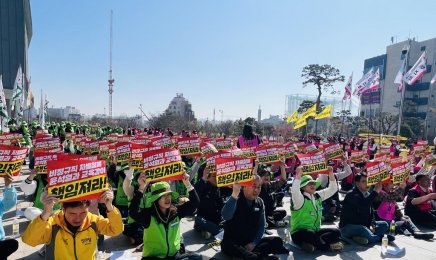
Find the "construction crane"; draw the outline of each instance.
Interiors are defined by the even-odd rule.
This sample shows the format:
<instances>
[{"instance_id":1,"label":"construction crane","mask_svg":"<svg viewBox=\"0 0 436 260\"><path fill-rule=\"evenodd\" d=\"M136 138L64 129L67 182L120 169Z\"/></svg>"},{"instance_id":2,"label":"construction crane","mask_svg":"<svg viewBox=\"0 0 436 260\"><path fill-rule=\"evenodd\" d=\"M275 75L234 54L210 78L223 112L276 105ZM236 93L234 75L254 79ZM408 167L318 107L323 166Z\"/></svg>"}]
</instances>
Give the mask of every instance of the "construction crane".
<instances>
[{"instance_id":1,"label":"construction crane","mask_svg":"<svg viewBox=\"0 0 436 260\"><path fill-rule=\"evenodd\" d=\"M112 77L112 56L113 38L113 12L111 9L110 22L110 63L109 78L108 82L109 88L108 93L109 91L109 118L112 118L112 102L113 86L114 80Z\"/></svg>"}]
</instances>

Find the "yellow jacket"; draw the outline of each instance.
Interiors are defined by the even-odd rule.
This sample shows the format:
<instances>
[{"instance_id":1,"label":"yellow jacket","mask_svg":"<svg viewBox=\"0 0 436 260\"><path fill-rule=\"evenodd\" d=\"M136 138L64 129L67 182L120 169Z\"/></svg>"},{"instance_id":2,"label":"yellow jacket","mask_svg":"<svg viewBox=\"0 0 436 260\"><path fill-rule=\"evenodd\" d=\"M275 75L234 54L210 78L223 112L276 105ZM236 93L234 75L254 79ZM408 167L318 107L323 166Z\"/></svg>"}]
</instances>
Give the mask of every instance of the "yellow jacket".
<instances>
[{"instance_id":1,"label":"yellow jacket","mask_svg":"<svg viewBox=\"0 0 436 260\"><path fill-rule=\"evenodd\" d=\"M51 217L47 221L43 221L40 217L35 218L29 225L22 236L22 241L31 246L35 246L44 243L46 244L46 259L57 260L63 260L96 259L97 245L97 235L100 234L110 236L116 236L122 233L124 227L119 210L115 208L107 214L108 218L106 218L89 213L75 235L68 230L62 210L58 211Z\"/></svg>"}]
</instances>

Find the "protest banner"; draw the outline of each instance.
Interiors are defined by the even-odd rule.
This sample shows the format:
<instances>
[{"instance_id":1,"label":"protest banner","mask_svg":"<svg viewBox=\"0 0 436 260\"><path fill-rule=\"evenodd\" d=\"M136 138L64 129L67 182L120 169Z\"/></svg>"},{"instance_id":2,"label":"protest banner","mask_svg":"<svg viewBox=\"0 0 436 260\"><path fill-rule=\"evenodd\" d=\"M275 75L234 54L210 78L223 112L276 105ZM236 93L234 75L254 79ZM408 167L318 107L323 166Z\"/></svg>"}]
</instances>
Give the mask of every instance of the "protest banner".
<instances>
[{"instance_id":1,"label":"protest banner","mask_svg":"<svg viewBox=\"0 0 436 260\"><path fill-rule=\"evenodd\" d=\"M304 150L308 153L314 153L318 152L318 151L317 147L313 144L306 144Z\"/></svg>"},{"instance_id":2,"label":"protest banner","mask_svg":"<svg viewBox=\"0 0 436 260\"><path fill-rule=\"evenodd\" d=\"M432 153L428 153L426 156L427 164L425 165L432 165L436 163L436 155Z\"/></svg>"},{"instance_id":3,"label":"protest banner","mask_svg":"<svg viewBox=\"0 0 436 260\"><path fill-rule=\"evenodd\" d=\"M178 149L159 149L142 153L143 163L143 167L147 182L152 182L174 180L182 180L183 178L184 171L180 153Z\"/></svg>"},{"instance_id":4,"label":"protest banner","mask_svg":"<svg viewBox=\"0 0 436 260\"><path fill-rule=\"evenodd\" d=\"M390 156L390 159L389 160L391 164L394 164L401 163L403 159L401 156Z\"/></svg>"},{"instance_id":5,"label":"protest banner","mask_svg":"<svg viewBox=\"0 0 436 260\"><path fill-rule=\"evenodd\" d=\"M89 134L88 133L87 138L91 140L96 140L97 138L96 134Z\"/></svg>"},{"instance_id":6,"label":"protest banner","mask_svg":"<svg viewBox=\"0 0 436 260\"><path fill-rule=\"evenodd\" d=\"M413 161L415 157L415 155L413 154L409 154L411 155L407 155L406 158L407 161Z\"/></svg>"},{"instance_id":7,"label":"protest banner","mask_svg":"<svg viewBox=\"0 0 436 260\"><path fill-rule=\"evenodd\" d=\"M207 142L202 142L200 145L200 150L203 156L205 156L209 154L215 153L219 152L218 151L215 146L211 143Z\"/></svg>"},{"instance_id":8,"label":"protest banner","mask_svg":"<svg viewBox=\"0 0 436 260\"><path fill-rule=\"evenodd\" d=\"M0 134L0 145L6 145L8 146L13 145L19 143L23 141L23 135L18 133L2 133L4 134Z\"/></svg>"},{"instance_id":9,"label":"protest banner","mask_svg":"<svg viewBox=\"0 0 436 260\"><path fill-rule=\"evenodd\" d=\"M90 200L99 198L103 190L109 187L107 178L105 162L101 160L59 160L55 161L47 161L48 194L56 194L60 202L74 201L81 200Z\"/></svg>"},{"instance_id":10,"label":"protest banner","mask_svg":"<svg viewBox=\"0 0 436 260\"><path fill-rule=\"evenodd\" d=\"M52 138L48 139L42 138L38 138L40 139L35 139L35 141L34 145L35 149L51 149L60 147L60 139L58 138Z\"/></svg>"},{"instance_id":11,"label":"protest banner","mask_svg":"<svg viewBox=\"0 0 436 260\"><path fill-rule=\"evenodd\" d=\"M384 154L389 155L390 153L390 148L388 147L389 148L381 147L380 150L380 154Z\"/></svg>"},{"instance_id":12,"label":"protest banner","mask_svg":"<svg viewBox=\"0 0 436 260\"><path fill-rule=\"evenodd\" d=\"M289 158L294 157L295 149L293 143L287 143L289 144L284 144L280 146L277 147L278 151L280 155L280 157L285 158Z\"/></svg>"},{"instance_id":13,"label":"protest banner","mask_svg":"<svg viewBox=\"0 0 436 260\"><path fill-rule=\"evenodd\" d=\"M29 148L22 148L14 146L0 146L0 175L4 175L8 172L10 171L13 176L17 176L20 172L22 168L23 163L27 155L28 149Z\"/></svg>"},{"instance_id":14,"label":"protest banner","mask_svg":"<svg viewBox=\"0 0 436 260\"><path fill-rule=\"evenodd\" d=\"M254 146L246 146L242 148L241 149L242 153L244 157L252 159L256 158L256 147Z\"/></svg>"},{"instance_id":15,"label":"protest banner","mask_svg":"<svg viewBox=\"0 0 436 260\"><path fill-rule=\"evenodd\" d=\"M275 164L279 162L281 158L280 159L280 155L276 147L260 147L255 149L255 153L259 164Z\"/></svg>"},{"instance_id":16,"label":"protest banner","mask_svg":"<svg viewBox=\"0 0 436 260\"><path fill-rule=\"evenodd\" d=\"M373 161L375 162L368 161L367 163L366 161L367 177L367 186L371 186L384 181L389 180L390 176L390 175L384 162L383 161L379 162Z\"/></svg>"},{"instance_id":17,"label":"protest banner","mask_svg":"<svg viewBox=\"0 0 436 260\"><path fill-rule=\"evenodd\" d=\"M111 134L107 136L106 140L111 143L117 142L118 140L118 135L116 134Z\"/></svg>"},{"instance_id":18,"label":"protest banner","mask_svg":"<svg viewBox=\"0 0 436 260\"><path fill-rule=\"evenodd\" d=\"M143 167L142 162L143 164L142 156L144 152L152 151L156 150L160 150L161 148L157 146L150 145L146 145L134 143L132 143L132 148L131 157L133 161L132 162L131 169L143 169Z\"/></svg>"},{"instance_id":19,"label":"protest banner","mask_svg":"<svg viewBox=\"0 0 436 260\"><path fill-rule=\"evenodd\" d=\"M44 129L37 129L37 134L48 134L48 130Z\"/></svg>"},{"instance_id":20,"label":"protest banner","mask_svg":"<svg viewBox=\"0 0 436 260\"><path fill-rule=\"evenodd\" d=\"M425 154L426 149L423 145L417 144L413 144L415 145L412 145L413 150L415 155L418 155Z\"/></svg>"},{"instance_id":21,"label":"protest banner","mask_svg":"<svg viewBox=\"0 0 436 260\"><path fill-rule=\"evenodd\" d=\"M104 142L99 142L99 144L98 151L102 160L106 160L108 158L109 154L109 149L110 143L106 141L102 141Z\"/></svg>"},{"instance_id":22,"label":"protest banner","mask_svg":"<svg viewBox=\"0 0 436 260\"><path fill-rule=\"evenodd\" d=\"M297 158L298 158L303 168L303 175L310 174L327 174L329 173L327 168L326 159L325 160L324 154L297 154Z\"/></svg>"},{"instance_id":23,"label":"protest banner","mask_svg":"<svg viewBox=\"0 0 436 260\"><path fill-rule=\"evenodd\" d=\"M299 150L301 150L305 148L305 142L295 142L294 144L294 148L295 147Z\"/></svg>"},{"instance_id":24,"label":"protest banner","mask_svg":"<svg viewBox=\"0 0 436 260\"><path fill-rule=\"evenodd\" d=\"M232 154L231 150L223 150L216 153L206 155L206 166L209 170L210 173L215 173L216 171L216 159L221 158L225 158L232 157L233 154Z\"/></svg>"},{"instance_id":25,"label":"protest banner","mask_svg":"<svg viewBox=\"0 0 436 260\"><path fill-rule=\"evenodd\" d=\"M382 155L383 154L377 154L379 155L375 155L374 161L377 162L385 162L387 157L386 154Z\"/></svg>"},{"instance_id":26,"label":"protest banner","mask_svg":"<svg viewBox=\"0 0 436 260\"><path fill-rule=\"evenodd\" d=\"M98 154L91 155L75 154L70 154L62 153L64 154L60 154L57 156L58 160L100 160L100 155Z\"/></svg>"},{"instance_id":27,"label":"protest banner","mask_svg":"<svg viewBox=\"0 0 436 260\"><path fill-rule=\"evenodd\" d=\"M245 158L216 158L216 176L217 186L221 187L233 185L237 181L243 186L248 186L252 185L253 179L252 171L253 167L253 159Z\"/></svg>"},{"instance_id":28,"label":"protest banner","mask_svg":"<svg viewBox=\"0 0 436 260\"><path fill-rule=\"evenodd\" d=\"M152 140L147 138L144 138L140 137L142 138L135 138L131 140L132 143L143 144L141 145L146 145L152 142Z\"/></svg>"},{"instance_id":29,"label":"protest banner","mask_svg":"<svg viewBox=\"0 0 436 260\"><path fill-rule=\"evenodd\" d=\"M152 145L154 146L158 146L162 148L163 149L172 148L174 147L174 143L172 139L169 137L165 137L165 136L163 137L157 137L153 139L152 140Z\"/></svg>"},{"instance_id":30,"label":"protest banner","mask_svg":"<svg viewBox=\"0 0 436 260\"><path fill-rule=\"evenodd\" d=\"M115 144L111 144L109 147L109 152L107 162L108 160L108 164L111 164L116 156L116 146Z\"/></svg>"},{"instance_id":31,"label":"protest banner","mask_svg":"<svg viewBox=\"0 0 436 260\"><path fill-rule=\"evenodd\" d=\"M133 140L134 136L133 137L128 135L118 135L117 138L117 142L130 142L132 138Z\"/></svg>"},{"instance_id":32,"label":"protest banner","mask_svg":"<svg viewBox=\"0 0 436 260\"><path fill-rule=\"evenodd\" d=\"M350 161L355 163L359 163L362 162L367 153L365 152L367 151L361 150L352 150L351 152Z\"/></svg>"},{"instance_id":33,"label":"protest banner","mask_svg":"<svg viewBox=\"0 0 436 260\"><path fill-rule=\"evenodd\" d=\"M58 160L58 157L59 153L55 153L49 152L46 150L35 150L34 153L34 168L37 172L37 174L47 174L47 161L54 161Z\"/></svg>"},{"instance_id":34,"label":"protest banner","mask_svg":"<svg viewBox=\"0 0 436 260\"><path fill-rule=\"evenodd\" d=\"M213 145L214 147L216 143L216 139L214 138L201 137L202 143L209 143Z\"/></svg>"},{"instance_id":35,"label":"protest banner","mask_svg":"<svg viewBox=\"0 0 436 260\"><path fill-rule=\"evenodd\" d=\"M232 147L232 141L229 139L217 139L216 142L215 146L218 151L224 150L227 149L231 149Z\"/></svg>"},{"instance_id":36,"label":"protest banner","mask_svg":"<svg viewBox=\"0 0 436 260\"><path fill-rule=\"evenodd\" d=\"M200 153L200 144L201 140L197 137L191 137L187 138L178 138L177 141L177 147L180 152L181 156L192 156L199 155Z\"/></svg>"},{"instance_id":37,"label":"protest banner","mask_svg":"<svg viewBox=\"0 0 436 260\"><path fill-rule=\"evenodd\" d=\"M428 145L428 141L426 140L417 140L417 145L421 145L424 146Z\"/></svg>"},{"instance_id":38,"label":"protest banner","mask_svg":"<svg viewBox=\"0 0 436 260\"><path fill-rule=\"evenodd\" d=\"M394 184L398 184L402 182L407 180L410 175L410 169L411 163L409 162L402 162L400 163L392 164L391 166L393 178L393 182Z\"/></svg>"},{"instance_id":39,"label":"protest banner","mask_svg":"<svg viewBox=\"0 0 436 260\"><path fill-rule=\"evenodd\" d=\"M123 162L127 162L131 157L132 143L128 142L119 142L115 144L116 148L117 164L118 165L119 165Z\"/></svg>"},{"instance_id":40,"label":"protest banner","mask_svg":"<svg viewBox=\"0 0 436 260\"><path fill-rule=\"evenodd\" d=\"M85 140L84 154L94 154L99 152L99 141L97 140L87 140L86 142Z\"/></svg>"},{"instance_id":41,"label":"protest banner","mask_svg":"<svg viewBox=\"0 0 436 260\"><path fill-rule=\"evenodd\" d=\"M324 148L324 153L326 160L340 159L342 157L343 153L343 151L341 147L340 147L338 143L333 143L335 144L326 144L322 147Z\"/></svg>"}]
</instances>

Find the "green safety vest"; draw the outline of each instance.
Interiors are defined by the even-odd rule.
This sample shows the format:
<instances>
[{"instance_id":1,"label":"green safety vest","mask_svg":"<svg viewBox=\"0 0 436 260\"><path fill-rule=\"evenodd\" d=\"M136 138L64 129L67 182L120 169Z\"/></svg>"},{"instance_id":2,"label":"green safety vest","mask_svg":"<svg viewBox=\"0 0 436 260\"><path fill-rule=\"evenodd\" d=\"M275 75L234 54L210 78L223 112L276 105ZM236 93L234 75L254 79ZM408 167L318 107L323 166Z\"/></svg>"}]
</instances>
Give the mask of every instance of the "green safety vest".
<instances>
[{"instance_id":1,"label":"green safety vest","mask_svg":"<svg viewBox=\"0 0 436 260\"><path fill-rule=\"evenodd\" d=\"M173 256L179 252L181 240L180 235L180 221L178 217L177 217L168 224L168 228L166 228L162 222L158 224L154 216L151 216L150 225L148 228L144 229L143 240L143 250L142 257L150 257L165 258L168 256Z\"/></svg>"},{"instance_id":2,"label":"green safety vest","mask_svg":"<svg viewBox=\"0 0 436 260\"><path fill-rule=\"evenodd\" d=\"M176 181L175 182L176 187L176 191L179 195L180 196L185 196L189 195L189 192L188 192L186 187L183 182L183 181L178 180Z\"/></svg>"},{"instance_id":3,"label":"green safety vest","mask_svg":"<svg viewBox=\"0 0 436 260\"><path fill-rule=\"evenodd\" d=\"M144 195L140 201L140 208L145 208L145 204L144 201L145 203ZM127 223L130 224L136 223L136 221L132 218L130 216L129 214ZM129 202L129 208L130 206L130 200Z\"/></svg>"},{"instance_id":4,"label":"green safety vest","mask_svg":"<svg viewBox=\"0 0 436 260\"><path fill-rule=\"evenodd\" d=\"M36 177L38 178L37 192L35 193L34 194L34 204L33 206L42 210L44 209L44 206L40 199L40 197L42 193L44 188L44 184L40 176ZM57 210L60 209L60 205L59 203L54 205L53 210Z\"/></svg>"},{"instance_id":5,"label":"green safety vest","mask_svg":"<svg viewBox=\"0 0 436 260\"><path fill-rule=\"evenodd\" d=\"M293 207L292 199L291 202L291 229L290 233L292 234L298 231L303 230L312 230L316 232L320 230L322 218L322 199L318 194L314 194L315 198L315 203L316 207L315 209L312 202L308 197L304 196L304 203L301 209L295 210Z\"/></svg>"},{"instance_id":6,"label":"green safety vest","mask_svg":"<svg viewBox=\"0 0 436 260\"><path fill-rule=\"evenodd\" d=\"M115 204L118 206L128 206L128 198L126 194L124 192L123 187L123 183L124 179L119 175L119 178L117 187L117 191L115 200Z\"/></svg>"}]
</instances>

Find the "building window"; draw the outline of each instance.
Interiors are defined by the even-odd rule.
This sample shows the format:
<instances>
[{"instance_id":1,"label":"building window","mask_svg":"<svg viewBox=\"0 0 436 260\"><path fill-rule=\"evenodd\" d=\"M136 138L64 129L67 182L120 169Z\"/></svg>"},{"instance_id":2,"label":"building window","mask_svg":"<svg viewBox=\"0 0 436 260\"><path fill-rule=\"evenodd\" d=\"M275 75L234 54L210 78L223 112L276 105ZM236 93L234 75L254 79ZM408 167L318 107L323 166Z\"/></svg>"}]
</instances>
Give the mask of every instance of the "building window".
<instances>
[{"instance_id":1,"label":"building window","mask_svg":"<svg viewBox=\"0 0 436 260\"><path fill-rule=\"evenodd\" d=\"M401 60L403 60L405 59L405 55L403 54L401 54L401 58L400 56Z\"/></svg>"},{"instance_id":2,"label":"building window","mask_svg":"<svg viewBox=\"0 0 436 260\"><path fill-rule=\"evenodd\" d=\"M360 116L363 117L365 116L365 111L360 111Z\"/></svg>"},{"instance_id":3,"label":"building window","mask_svg":"<svg viewBox=\"0 0 436 260\"><path fill-rule=\"evenodd\" d=\"M370 110L368 109L366 109L366 117L369 117L370 115Z\"/></svg>"},{"instance_id":4,"label":"building window","mask_svg":"<svg viewBox=\"0 0 436 260\"><path fill-rule=\"evenodd\" d=\"M426 68L426 73L430 73L432 70L432 65L427 65Z\"/></svg>"},{"instance_id":5,"label":"building window","mask_svg":"<svg viewBox=\"0 0 436 260\"><path fill-rule=\"evenodd\" d=\"M174 109L176 109L176 106L174 106Z\"/></svg>"},{"instance_id":6,"label":"building window","mask_svg":"<svg viewBox=\"0 0 436 260\"><path fill-rule=\"evenodd\" d=\"M425 51L426 50L426 46L421 46L421 51Z\"/></svg>"},{"instance_id":7,"label":"building window","mask_svg":"<svg viewBox=\"0 0 436 260\"><path fill-rule=\"evenodd\" d=\"M379 108L376 108L375 111L375 116L379 116Z\"/></svg>"}]
</instances>

